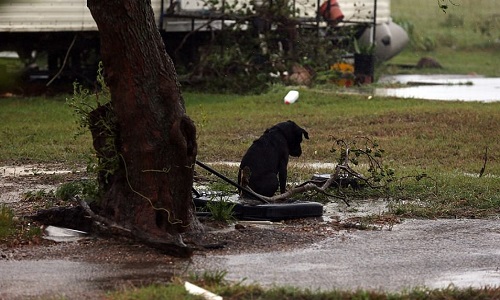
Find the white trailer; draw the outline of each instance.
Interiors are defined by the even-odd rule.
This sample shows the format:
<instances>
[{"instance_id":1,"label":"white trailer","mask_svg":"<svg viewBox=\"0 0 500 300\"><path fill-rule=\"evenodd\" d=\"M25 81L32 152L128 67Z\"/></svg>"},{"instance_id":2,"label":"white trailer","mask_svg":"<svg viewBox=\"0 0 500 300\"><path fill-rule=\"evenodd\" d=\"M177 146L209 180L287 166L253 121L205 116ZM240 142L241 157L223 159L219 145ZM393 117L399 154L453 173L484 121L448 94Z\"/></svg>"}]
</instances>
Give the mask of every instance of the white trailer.
<instances>
[{"instance_id":1,"label":"white trailer","mask_svg":"<svg viewBox=\"0 0 500 300\"><path fill-rule=\"evenodd\" d=\"M86 0L2 0L0 4L0 51L15 51L28 65L34 58L34 53L46 53L48 70L53 73L60 68L63 60L67 61L65 67L76 75L83 74L88 65L95 65L95 60L98 55L99 43L97 27L87 7ZM203 40L208 30L221 30L224 25L234 21L225 7L230 7L238 0L224 0L214 5L208 5L206 0L151 0L157 25L164 39L169 53L179 45L186 35L190 33L190 40L182 50L186 60L191 60L198 46ZM391 23L390 10L390 0L337 0L345 19L337 26L344 26L356 24L377 24L377 28ZM319 14L319 8L324 0L289 0L295 18L301 22L323 27L327 25ZM246 3L254 12L265 0L244 0L236 2L240 7ZM376 43L385 33L377 33ZM67 60L67 51L71 46L71 54ZM368 36L368 42L373 35L373 31Z\"/></svg>"},{"instance_id":2,"label":"white trailer","mask_svg":"<svg viewBox=\"0 0 500 300\"><path fill-rule=\"evenodd\" d=\"M86 0L11 0L0 3L0 32L73 32L96 31L97 26L93 19L87 6ZM177 0L173 1L163 0L152 0L151 3L156 17L156 21L159 29L169 32L187 32L206 23L208 19L222 12L222 5L208 5L207 1L195 0ZM366 23L373 22L375 10L373 0L356 1L352 0L338 0L340 7L345 16L344 21L351 22ZM292 5L295 9L295 17L308 18L312 21L316 21L318 8L321 3L315 0L293 0ZM390 21L390 0L377 0L376 23L385 23ZM236 0L227 0L225 6L233 6L227 2ZM185 16L177 19L176 15ZM194 25L191 19L195 19ZM240 6L245 2L241 2Z\"/></svg>"}]
</instances>

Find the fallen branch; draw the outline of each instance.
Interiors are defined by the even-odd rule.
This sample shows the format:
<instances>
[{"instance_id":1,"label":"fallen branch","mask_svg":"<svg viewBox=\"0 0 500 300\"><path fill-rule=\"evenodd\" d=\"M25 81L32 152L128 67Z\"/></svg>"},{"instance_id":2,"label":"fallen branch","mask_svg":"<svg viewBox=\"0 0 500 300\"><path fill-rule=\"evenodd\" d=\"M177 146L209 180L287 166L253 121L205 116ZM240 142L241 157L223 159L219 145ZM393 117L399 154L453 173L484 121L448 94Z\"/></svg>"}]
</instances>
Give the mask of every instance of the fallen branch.
<instances>
[{"instance_id":1,"label":"fallen branch","mask_svg":"<svg viewBox=\"0 0 500 300\"><path fill-rule=\"evenodd\" d=\"M349 147L345 141L341 140L337 140L337 144L345 146L343 157L343 161L335 167L335 172L331 175L329 179L324 182L322 181L308 181L300 185L289 190L282 194L270 197L259 195L261 199L270 202L277 202L285 200L296 194L303 193L309 191L314 191L325 195L331 197L342 200L347 206L350 206L346 196L339 196L328 193L327 190L335 185L339 190L347 180L347 186L351 180L360 181L370 188L374 189L384 187L381 185L374 185L371 181L372 178L368 178L357 172L350 167L349 155L350 151ZM375 157L371 155L371 151L359 149L356 150L357 155L361 154L367 157L369 161L370 169L375 169L379 170L383 169L382 167ZM245 187L253 193L256 193L247 186Z\"/></svg>"},{"instance_id":2,"label":"fallen branch","mask_svg":"<svg viewBox=\"0 0 500 300\"><path fill-rule=\"evenodd\" d=\"M112 229L114 233L137 241L143 244L161 251L166 254L172 255L178 257L185 257L183 258L191 257L195 249L187 246L182 240L181 234L168 236L172 239L166 239L162 237L151 236L140 230L128 228L118 224L115 222L99 215L95 214L85 201L76 195L73 200L77 202L92 219L100 226L103 224Z\"/></svg>"},{"instance_id":3,"label":"fallen branch","mask_svg":"<svg viewBox=\"0 0 500 300\"><path fill-rule=\"evenodd\" d=\"M347 206L351 206L350 205L345 197L335 195L331 194L326 191L329 188L336 182L338 186L339 174L342 166L338 165L336 168L336 171L320 188L317 184L317 182L307 182L300 185L281 194L272 197L268 197L259 195L262 199L270 203L275 202L283 201L296 194L303 193L309 191L314 191L325 195L331 197L342 200ZM354 173L358 175L355 177L363 178L360 174ZM246 188L254 193L256 193L247 186Z\"/></svg>"},{"instance_id":4,"label":"fallen branch","mask_svg":"<svg viewBox=\"0 0 500 300\"><path fill-rule=\"evenodd\" d=\"M77 195L73 198L74 202L75 200L84 210L93 220L101 223L120 232L125 233L128 235L130 235L132 231L129 229L119 225L117 223L98 215L93 212L87 203L87 202L82 199Z\"/></svg>"}]
</instances>

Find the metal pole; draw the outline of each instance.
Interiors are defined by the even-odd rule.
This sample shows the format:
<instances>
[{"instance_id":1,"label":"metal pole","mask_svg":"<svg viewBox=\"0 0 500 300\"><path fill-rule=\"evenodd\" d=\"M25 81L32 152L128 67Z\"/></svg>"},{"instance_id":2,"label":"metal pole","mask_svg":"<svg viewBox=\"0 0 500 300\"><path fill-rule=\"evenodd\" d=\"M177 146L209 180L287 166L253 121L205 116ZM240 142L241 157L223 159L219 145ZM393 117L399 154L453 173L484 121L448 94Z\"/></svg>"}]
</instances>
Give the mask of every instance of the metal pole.
<instances>
[{"instance_id":1,"label":"metal pole","mask_svg":"<svg viewBox=\"0 0 500 300\"><path fill-rule=\"evenodd\" d=\"M159 29L160 31L163 30L163 20L165 16L164 9L164 0L162 0L161 3L160 14L159 25ZM170 1L171 3L173 2L171 1Z\"/></svg>"},{"instance_id":2,"label":"metal pole","mask_svg":"<svg viewBox=\"0 0 500 300\"><path fill-rule=\"evenodd\" d=\"M269 203L267 201L262 198L262 196L242 186L230 179L219 173L213 169L197 160L196 159L196 164L215 175L220 178L224 180L235 187L236 187L255 197L259 200L265 203Z\"/></svg>"},{"instance_id":3,"label":"metal pole","mask_svg":"<svg viewBox=\"0 0 500 300\"><path fill-rule=\"evenodd\" d=\"M376 32L377 20L376 22L377 16L377 0L374 0L373 20L372 31L372 48L374 49L372 55L373 55L372 59L374 64L375 60L376 42ZM371 77L371 81L373 84L374 80L374 74L375 70L374 66L370 75Z\"/></svg>"},{"instance_id":4,"label":"metal pole","mask_svg":"<svg viewBox=\"0 0 500 300\"><path fill-rule=\"evenodd\" d=\"M373 20L372 37L372 44L375 44L376 42L376 28L377 22L376 24L377 12L377 0L374 0L374 5Z\"/></svg>"}]
</instances>

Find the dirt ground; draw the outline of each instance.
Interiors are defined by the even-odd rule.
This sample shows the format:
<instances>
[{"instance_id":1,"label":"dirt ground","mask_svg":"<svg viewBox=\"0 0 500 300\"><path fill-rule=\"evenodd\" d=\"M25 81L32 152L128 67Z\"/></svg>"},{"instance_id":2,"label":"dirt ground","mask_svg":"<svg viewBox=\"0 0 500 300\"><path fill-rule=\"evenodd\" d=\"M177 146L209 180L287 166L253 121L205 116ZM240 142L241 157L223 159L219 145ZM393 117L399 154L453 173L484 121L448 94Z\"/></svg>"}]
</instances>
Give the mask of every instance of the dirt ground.
<instances>
[{"instance_id":1,"label":"dirt ground","mask_svg":"<svg viewBox=\"0 0 500 300\"><path fill-rule=\"evenodd\" d=\"M197 249L191 259L182 259L169 256L136 242L122 238L90 236L71 242L56 242L41 238L30 239L12 238L0 242L0 299L101 299L110 291L126 289L153 283L167 283L174 277L221 270L227 271L226 279L235 282L256 282L264 286L285 285L310 289L380 289L395 292L421 286L443 288L453 284L459 287L478 286L498 286L500 282L498 244L500 240L500 230L498 219L478 220L459 219L439 220L401 220L381 213L388 205L385 201L367 200L364 205L359 202L348 209L342 203L325 205L324 217L284 221L266 225L260 224L238 223L224 226L205 221L207 229L204 233L184 234L184 242ZM14 209L18 217L32 214L40 208L68 204L58 200L42 201L36 191L49 190L65 182L84 178L88 175L80 168L69 172L60 172L63 168L59 165L0 167L0 202ZM367 226L360 219L363 214L379 215L378 223ZM22 228L34 228L25 221Z\"/></svg>"},{"instance_id":2,"label":"dirt ground","mask_svg":"<svg viewBox=\"0 0 500 300\"><path fill-rule=\"evenodd\" d=\"M262 253L280 250L287 250L303 248L328 238L338 235L340 230L356 230L357 218L340 221L336 218L311 218L307 219L290 220L267 225L247 223L235 223L228 225L219 224L208 221L202 221L206 228L205 233L185 234L183 238L185 243L197 249L194 254L198 256L236 254L257 252ZM23 238L12 238L0 241L0 262L65 261L80 263L126 265L172 265L168 272L177 273L181 272L183 261L163 254L156 250L125 238L90 236L73 242L56 242L42 238L27 239ZM72 171L63 172L63 165L40 165L0 167L0 202L14 209L18 218L34 214L38 210L55 206L68 206L67 202L48 197L39 197L63 183L86 178L88 174L81 168L76 168ZM111 274L105 288L121 286L133 286L157 281L155 274L142 274L139 280L134 280L134 276L123 277ZM23 224L28 226L29 220Z\"/></svg>"}]
</instances>

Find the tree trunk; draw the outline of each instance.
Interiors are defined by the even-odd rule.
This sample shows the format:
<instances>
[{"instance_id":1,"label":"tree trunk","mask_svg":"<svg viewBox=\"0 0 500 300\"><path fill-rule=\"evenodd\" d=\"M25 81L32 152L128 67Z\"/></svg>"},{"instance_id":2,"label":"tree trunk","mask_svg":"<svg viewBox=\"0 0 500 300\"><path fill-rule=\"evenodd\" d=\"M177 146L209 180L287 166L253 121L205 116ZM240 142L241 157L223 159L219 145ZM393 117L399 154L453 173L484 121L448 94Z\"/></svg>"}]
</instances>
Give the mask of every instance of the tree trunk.
<instances>
[{"instance_id":1,"label":"tree trunk","mask_svg":"<svg viewBox=\"0 0 500 300\"><path fill-rule=\"evenodd\" d=\"M191 191L197 150L195 126L186 114L184 103L173 63L167 53L159 32L156 27L150 1L142 0L88 0L88 7L99 28L101 43L101 54L105 72L105 79L111 93L111 107L116 117L117 132L116 139L118 167L105 185L101 214L137 233L138 236L157 241L174 241L195 222ZM99 153L102 149L96 149Z\"/></svg>"}]
</instances>

